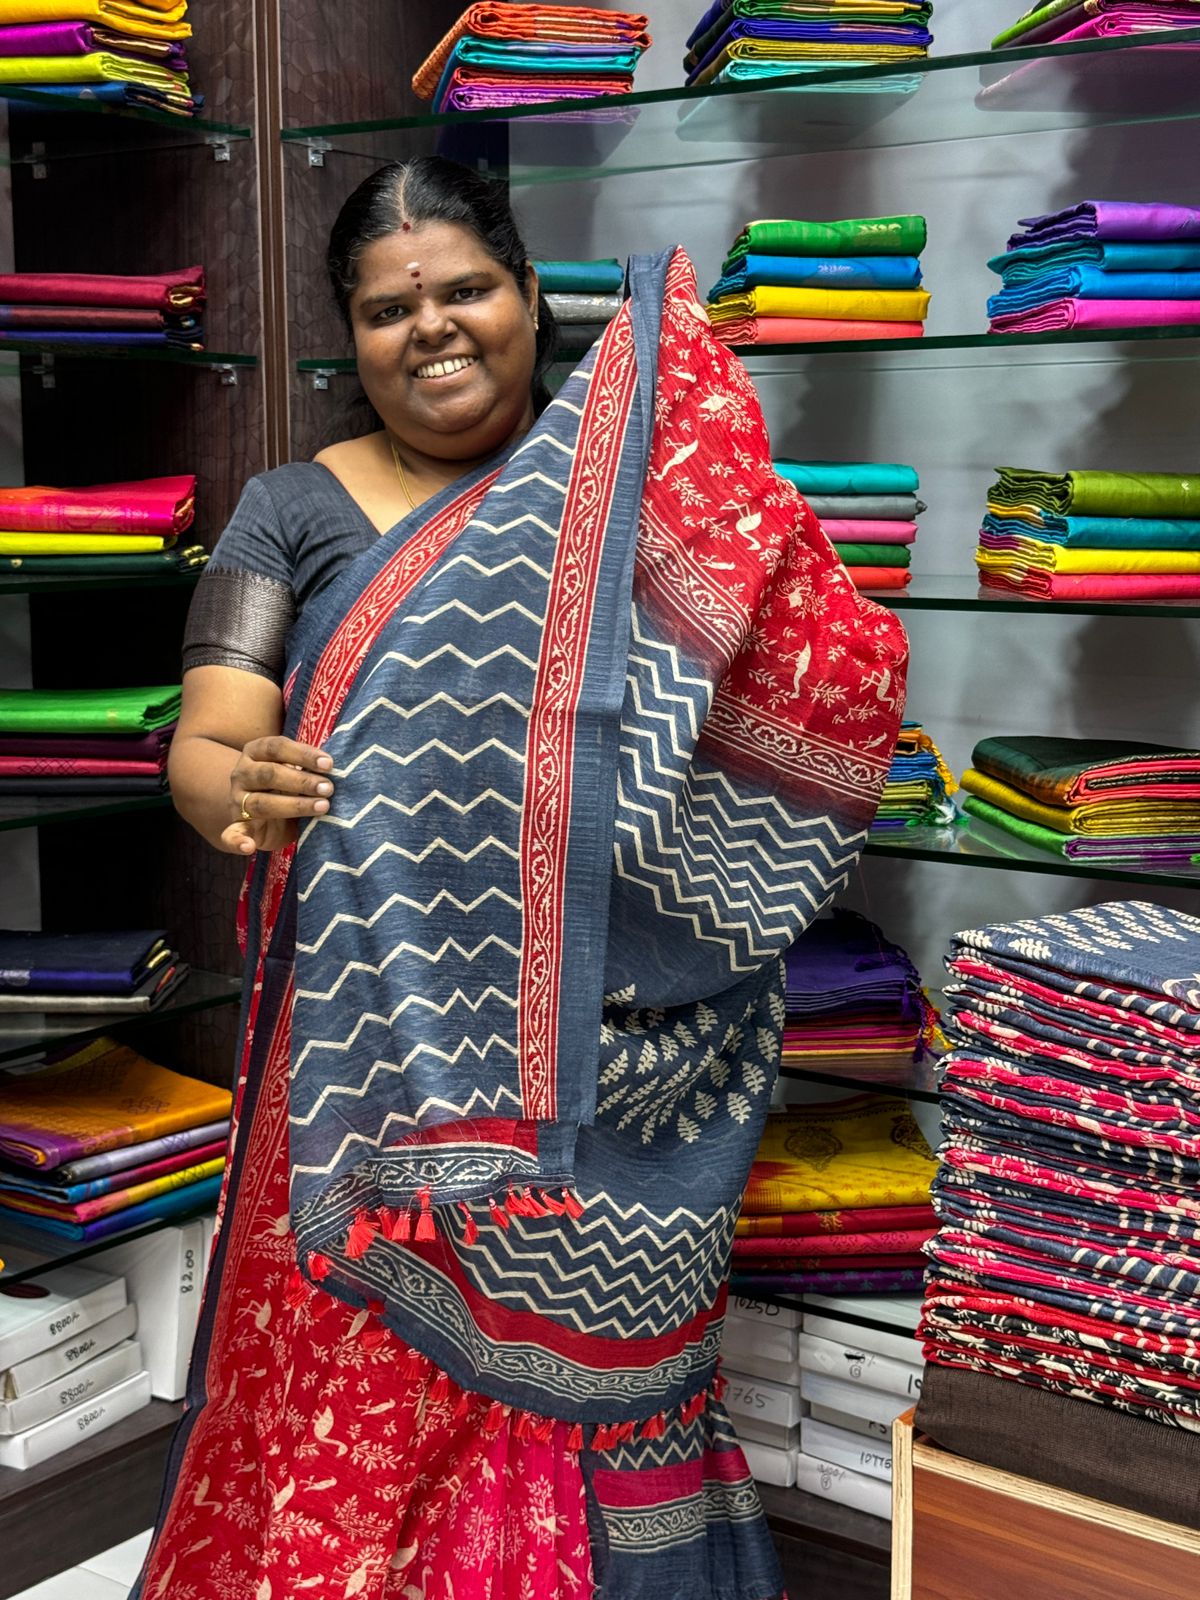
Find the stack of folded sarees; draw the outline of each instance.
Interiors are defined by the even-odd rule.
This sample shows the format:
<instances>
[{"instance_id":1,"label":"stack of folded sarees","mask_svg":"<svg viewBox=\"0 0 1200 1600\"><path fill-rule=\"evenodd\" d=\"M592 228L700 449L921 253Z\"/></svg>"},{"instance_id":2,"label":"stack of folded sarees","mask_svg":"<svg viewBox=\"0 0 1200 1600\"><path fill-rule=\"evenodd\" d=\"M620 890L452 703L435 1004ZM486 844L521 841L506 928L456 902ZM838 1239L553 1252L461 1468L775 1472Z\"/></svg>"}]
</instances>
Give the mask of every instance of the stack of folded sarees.
<instances>
[{"instance_id":1,"label":"stack of folded sarees","mask_svg":"<svg viewBox=\"0 0 1200 1600\"><path fill-rule=\"evenodd\" d=\"M203 97L192 91L184 42L192 35L184 0L7 0L0 10L0 84L11 91L23 86L62 101L64 108L88 102L126 107L135 107L192 116L203 107Z\"/></svg>"},{"instance_id":2,"label":"stack of folded sarees","mask_svg":"<svg viewBox=\"0 0 1200 1600\"><path fill-rule=\"evenodd\" d=\"M1200 854L1200 750L1182 750L1133 741L1013 736L986 738L973 749L972 766L962 778L965 811L1020 841L1074 860L1127 861L1156 865L1181 864Z\"/></svg>"},{"instance_id":3,"label":"stack of folded sarees","mask_svg":"<svg viewBox=\"0 0 1200 1600\"><path fill-rule=\"evenodd\" d=\"M1119 1499L1131 1488L1147 1500L1189 1502L1189 1521L1196 1525L1194 1449L1190 1483L1154 1485L1155 1476L1173 1471L1147 1428L1102 1423L1101 1406L1194 1433L1200 1430L1200 1189L1200 919L1134 900L960 932L951 944L948 1028L953 1044L942 1085L944 1145L933 1195L941 1227L930 1245L922 1330L928 1363L924 1395L944 1421L956 1389L975 1413L983 1460L1003 1444L1010 1458L1020 1452L1054 1483L1068 1464L1074 1489L1091 1494L1106 1474ZM1064 1460L1054 1436L1019 1438L1019 1425L1063 1414L1077 1442L1089 1419L1068 1417L1073 1407L1033 1405L1003 1392L1015 1384L1093 1404L1093 1441L1108 1461ZM980 1414L978 1385L953 1381L959 1373L987 1375L991 1414Z\"/></svg>"},{"instance_id":4,"label":"stack of folded sarees","mask_svg":"<svg viewBox=\"0 0 1200 1600\"><path fill-rule=\"evenodd\" d=\"M165 791L167 754L180 711L181 689L177 686L99 690L0 690L0 796L156 795Z\"/></svg>"},{"instance_id":5,"label":"stack of folded sarees","mask_svg":"<svg viewBox=\"0 0 1200 1600\"><path fill-rule=\"evenodd\" d=\"M0 1215L6 1222L84 1242L109 1238L158 1220L191 1214L215 1206L226 1156L231 1100L229 1091L181 1075L144 1058L127 1046L102 1037L66 1058L33 1072L0 1072Z\"/></svg>"},{"instance_id":6,"label":"stack of folded sarees","mask_svg":"<svg viewBox=\"0 0 1200 1600\"><path fill-rule=\"evenodd\" d=\"M0 930L0 1012L148 1012L161 1005L186 979L189 969L169 943L164 929L107 933L61 934Z\"/></svg>"},{"instance_id":7,"label":"stack of folded sarees","mask_svg":"<svg viewBox=\"0 0 1200 1600\"><path fill-rule=\"evenodd\" d=\"M0 274L0 341L33 346L168 348L198 351L203 348L202 313L206 298L204 268L196 266L157 275L129 276L66 273Z\"/></svg>"},{"instance_id":8,"label":"stack of folded sarees","mask_svg":"<svg viewBox=\"0 0 1200 1600\"><path fill-rule=\"evenodd\" d=\"M920 254L926 243L926 219L915 214L823 222L795 220L757 220L744 225L723 262L721 277L710 292L707 310L716 337L727 344L779 344L921 337L931 295L921 286Z\"/></svg>"},{"instance_id":9,"label":"stack of folded sarees","mask_svg":"<svg viewBox=\"0 0 1200 1600\"><path fill-rule=\"evenodd\" d=\"M567 5L507 3L503 0L480 0L464 13L413 75L413 89L420 98L432 101L435 112L480 109L627 94L632 90L635 69L641 56L651 43L645 15Z\"/></svg>"},{"instance_id":10,"label":"stack of folded sarees","mask_svg":"<svg viewBox=\"0 0 1200 1600\"><path fill-rule=\"evenodd\" d=\"M798 488L813 509L859 590L905 588L910 576L911 546L917 534L916 516L925 506L915 495L920 483L916 469L908 465L885 463L798 462L781 457L772 462L777 473Z\"/></svg>"},{"instance_id":11,"label":"stack of folded sarees","mask_svg":"<svg viewBox=\"0 0 1200 1600\"><path fill-rule=\"evenodd\" d=\"M1075 471L1052 473L1021 469L999 469L998 481L990 489L976 556L982 583L1039 599L1094 601L1165 600L1200 597L1200 474Z\"/></svg>"},{"instance_id":12,"label":"stack of folded sarees","mask_svg":"<svg viewBox=\"0 0 1200 1600\"><path fill-rule=\"evenodd\" d=\"M936 1016L922 989L920 975L907 953L865 917L843 908L813 922L787 953L782 1067L801 1073L808 1065L836 1063L861 1070L905 1067L919 1057L936 1024Z\"/></svg>"},{"instance_id":13,"label":"stack of folded sarees","mask_svg":"<svg viewBox=\"0 0 1200 1600\"><path fill-rule=\"evenodd\" d=\"M1020 220L1024 232L1011 236L1005 254L989 261L989 267L1002 278L1003 288L987 301L992 333L1033 333L1052 330L1112 330L1200 325L1200 209L1171 203L1086 201L1055 213Z\"/></svg>"},{"instance_id":14,"label":"stack of folded sarees","mask_svg":"<svg viewBox=\"0 0 1200 1600\"><path fill-rule=\"evenodd\" d=\"M993 40L991 48L995 50L1038 44L1063 43L1079 40L1120 37L1147 32L1163 32L1200 27L1200 3L1196 0L1041 0Z\"/></svg>"},{"instance_id":15,"label":"stack of folded sarees","mask_svg":"<svg viewBox=\"0 0 1200 1600\"><path fill-rule=\"evenodd\" d=\"M540 288L555 318L561 349L567 353L588 349L620 309L623 297L624 268L616 259L534 261Z\"/></svg>"},{"instance_id":16,"label":"stack of folded sarees","mask_svg":"<svg viewBox=\"0 0 1200 1600\"><path fill-rule=\"evenodd\" d=\"M842 70L852 67L894 62L899 67L926 56L933 37L928 28L933 8L929 0L713 0L688 38L684 66L687 84L700 86ZM915 80L898 85L895 76L868 79L862 87L883 92L912 87ZM855 88L852 73L832 86L839 90Z\"/></svg>"},{"instance_id":17,"label":"stack of folded sarees","mask_svg":"<svg viewBox=\"0 0 1200 1600\"><path fill-rule=\"evenodd\" d=\"M871 824L872 834L886 833L910 827L938 827L954 823L957 813L951 798L958 786L951 771L936 744L918 721L904 721L897 737L896 747L876 815Z\"/></svg>"},{"instance_id":18,"label":"stack of folded sarees","mask_svg":"<svg viewBox=\"0 0 1200 1600\"><path fill-rule=\"evenodd\" d=\"M872 1094L770 1113L753 1167L735 1234L732 1291L738 1294L867 1294L912 1292L922 1286L923 1250L935 1226L929 1193L937 1163L905 1100Z\"/></svg>"},{"instance_id":19,"label":"stack of folded sarees","mask_svg":"<svg viewBox=\"0 0 1200 1600\"><path fill-rule=\"evenodd\" d=\"M70 488L40 486L0 487L0 570L63 576L140 575L148 573L199 570L209 559L202 546L179 544L194 519L196 479L191 474L173 477Z\"/></svg>"}]
</instances>

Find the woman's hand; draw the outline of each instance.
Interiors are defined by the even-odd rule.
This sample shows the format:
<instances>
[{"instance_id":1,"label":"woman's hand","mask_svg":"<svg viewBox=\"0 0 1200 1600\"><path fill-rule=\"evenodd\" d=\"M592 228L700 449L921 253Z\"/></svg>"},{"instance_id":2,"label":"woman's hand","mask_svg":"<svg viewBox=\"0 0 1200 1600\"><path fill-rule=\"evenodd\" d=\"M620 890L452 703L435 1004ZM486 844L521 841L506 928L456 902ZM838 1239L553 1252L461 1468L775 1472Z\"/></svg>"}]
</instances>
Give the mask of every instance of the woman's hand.
<instances>
[{"instance_id":1,"label":"woman's hand","mask_svg":"<svg viewBox=\"0 0 1200 1600\"><path fill-rule=\"evenodd\" d=\"M294 841L298 832L298 819L327 814L334 786L329 777L333 759L319 749L278 735L254 738L244 746L229 776L231 822L221 833L221 845L229 851L248 855L257 850L275 851Z\"/></svg>"}]
</instances>

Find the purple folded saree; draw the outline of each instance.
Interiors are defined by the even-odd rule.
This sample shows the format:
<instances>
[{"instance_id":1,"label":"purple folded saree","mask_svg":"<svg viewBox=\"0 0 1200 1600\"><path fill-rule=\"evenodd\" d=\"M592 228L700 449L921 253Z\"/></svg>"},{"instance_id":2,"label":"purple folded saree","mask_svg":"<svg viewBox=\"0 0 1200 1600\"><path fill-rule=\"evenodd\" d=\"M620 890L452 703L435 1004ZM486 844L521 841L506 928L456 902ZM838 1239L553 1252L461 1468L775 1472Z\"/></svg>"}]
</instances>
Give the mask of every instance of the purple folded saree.
<instances>
[{"instance_id":1,"label":"purple folded saree","mask_svg":"<svg viewBox=\"0 0 1200 1600\"><path fill-rule=\"evenodd\" d=\"M111 31L84 21L59 21L0 26L0 57L49 57L85 55L100 51L154 61L174 71L188 72L187 55L178 41L153 41Z\"/></svg>"},{"instance_id":2,"label":"purple folded saree","mask_svg":"<svg viewBox=\"0 0 1200 1600\"><path fill-rule=\"evenodd\" d=\"M55 759L163 761L176 725L171 726L142 735L97 735L93 736L0 734L0 757L24 756Z\"/></svg>"},{"instance_id":3,"label":"purple folded saree","mask_svg":"<svg viewBox=\"0 0 1200 1600\"><path fill-rule=\"evenodd\" d=\"M1200 299L1176 300L1090 300L1078 298L1067 298L1049 302L1027 311L993 318L989 326L991 333L1030 333L1054 330L1087 330L1200 325Z\"/></svg>"},{"instance_id":4,"label":"purple folded saree","mask_svg":"<svg viewBox=\"0 0 1200 1600\"><path fill-rule=\"evenodd\" d=\"M1009 238L1008 250L1080 239L1139 241L1174 240L1200 240L1200 209L1166 203L1142 203L1111 201L1084 201L1058 212L1018 220L1019 226L1027 231Z\"/></svg>"}]
</instances>

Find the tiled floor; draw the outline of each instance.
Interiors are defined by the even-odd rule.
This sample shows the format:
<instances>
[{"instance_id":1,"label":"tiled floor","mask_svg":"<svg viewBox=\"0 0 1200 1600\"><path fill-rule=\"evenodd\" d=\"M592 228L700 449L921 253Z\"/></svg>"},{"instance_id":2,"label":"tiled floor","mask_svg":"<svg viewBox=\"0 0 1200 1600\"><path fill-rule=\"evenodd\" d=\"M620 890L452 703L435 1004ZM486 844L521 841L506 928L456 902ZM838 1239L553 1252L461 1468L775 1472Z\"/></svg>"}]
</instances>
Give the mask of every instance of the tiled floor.
<instances>
[{"instance_id":1,"label":"tiled floor","mask_svg":"<svg viewBox=\"0 0 1200 1600\"><path fill-rule=\"evenodd\" d=\"M41 1583L17 1596L13 1600L127 1600L128 1593L137 1576L151 1536L148 1531L93 1558L82 1566Z\"/></svg>"}]
</instances>

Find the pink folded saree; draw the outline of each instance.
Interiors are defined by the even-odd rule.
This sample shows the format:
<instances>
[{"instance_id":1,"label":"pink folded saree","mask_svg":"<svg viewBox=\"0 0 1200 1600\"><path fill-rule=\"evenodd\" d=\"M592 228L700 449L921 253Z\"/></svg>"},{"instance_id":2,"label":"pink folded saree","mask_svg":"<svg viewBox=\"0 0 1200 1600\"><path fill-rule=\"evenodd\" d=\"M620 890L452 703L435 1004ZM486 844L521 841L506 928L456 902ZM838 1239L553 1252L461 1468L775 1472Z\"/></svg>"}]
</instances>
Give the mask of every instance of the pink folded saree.
<instances>
[{"instance_id":1,"label":"pink folded saree","mask_svg":"<svg viewBox=\"0 0 1200 1600\"><path fill-rule=\"evenodd\" d=\"M830 541L837 542L888 543L908 544L915 540L917 533L917 523L909 521L870 519L833 519L821 518L821 524Z\"/></svg>"},{"instance_id":2,"label":"pink folded saree","mask_svg":"<svg viewBox=\"0 0 1200 1600\"><path fill-rule=\"evenodd\" d=\"M0 274L0 303L84 306L127 307L167 311L185 309L204 304L205 299L204 270L200 265L156 275L132 276L62 273L32 273Z\"/></svg>"},{"instance_id":3,"label":"pink folded saree","mask_svg":"<svg viewBox=\"0 0 1200 1600\"><path fill-rule=\"evenodd\" d=\"M163 762L116 759L51 758L36 756L0 755L0 777L112 777L123 776L160 777L163 771Z\"/></svg>"},{"instance_id":4,"label":"pink folded saree","mask_svg":"<svg viewBox=\"0 0 1200 1600\"><path fill-rule=\"evenodd\" d=\"M985 587L999 588L1035 599L1055 599L1085 601L1200 599L1200 574L1056 574L1048 571L1027 569L1019 578L1009 578L997 572L980 572L980 581Z\"/></svg>"},{"instance_id":5,"label":"pink folded saree","mask_svg":"<svg viewBox=\"0 0 1200 1600\"><path fill-rule=\"evenodd\" d=\"M850 340L919 338L923 335L924 323L913 321L862 321L785 317L743 317L713 326L713 336L728 345L765 344L793 344Z\"/></svg>"},{"instance_id":6,"label":"pink folded saree","mask_svg":"<svg viewBox=\"0 0 1200 1600\"><path fill-rule=\"evenodd\" d=\"M733 1247L734 1258L761 1256L778 1257L801 1255L813 1258L862 1254L885 1255L897 1254L910 1255L918 1252L937 1229L931 1224L913 1229L815 1235L795 1235L736 1237Z\"/></svg>"},{"instance_id":7,"label":"pink folded saree","mask_svg":"<svg viewBox=\"0 0 1200 1600\"><path fill-rule=\"evenodd\" d=\"M0 527L10 532L49 532L178 535L193 523L196 478L191 474L71 488L36 485L0 488Z\"/></svg>"},{"instance_id":8,"label":"pink folded saree","mask_svg":"<svg viewBox=\"0 0 1200 1600\"><path fill-rule=\"evenodd\" d=\"M1050 302L1032 310L994 318L989 327L991 333L1038 332L1059 329L1119 329L1200 324L1200 299L1156 300L1107 300L1068 298Z\"/></svg>"}]
</instances>

